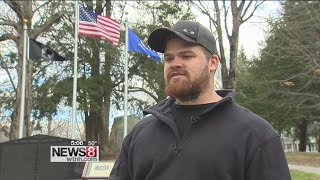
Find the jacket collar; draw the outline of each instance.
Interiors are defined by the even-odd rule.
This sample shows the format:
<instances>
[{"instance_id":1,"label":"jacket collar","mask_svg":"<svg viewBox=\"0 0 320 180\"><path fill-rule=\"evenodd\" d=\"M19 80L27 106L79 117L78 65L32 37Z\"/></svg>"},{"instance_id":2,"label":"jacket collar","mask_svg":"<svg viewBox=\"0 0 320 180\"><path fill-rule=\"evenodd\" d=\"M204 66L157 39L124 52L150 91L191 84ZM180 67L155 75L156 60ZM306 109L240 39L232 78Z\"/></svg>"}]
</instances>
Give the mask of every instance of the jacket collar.
<instances>
[{"instance_id":1,"label":"jacket collar","mask_svg":"<svg viewBox=\"0 0 320 180\"><path fill-rule=\"evenodd\" d=\"M154 114L160 113L165 115L172 119L173 115L172 117L171 107L172 105L175 101L175 99L170 97L167 97L167 98L163 100L157 104L149 108L144 110L143 113L144 115L151 114L156 115ZM216 90L217 94L222 97L224 98L222 99L216 103L216 107L217 106L227 101L234 101L234 91L232 90Z\"/></svg>"}]
</instances>

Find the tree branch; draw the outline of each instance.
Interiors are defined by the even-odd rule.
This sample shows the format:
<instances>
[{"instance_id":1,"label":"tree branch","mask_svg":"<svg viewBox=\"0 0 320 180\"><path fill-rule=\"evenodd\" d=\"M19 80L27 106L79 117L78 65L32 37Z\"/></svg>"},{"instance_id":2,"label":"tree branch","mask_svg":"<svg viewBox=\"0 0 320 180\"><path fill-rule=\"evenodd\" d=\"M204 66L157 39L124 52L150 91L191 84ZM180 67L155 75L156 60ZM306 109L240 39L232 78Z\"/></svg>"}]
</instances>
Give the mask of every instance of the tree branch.
<instances>
[{"instance_id":1,"label":"tree branch","mask_svg":"<svg viewBox=\"0 0 320 180\"><path fill-rule=\"evenodd\" d=\"M45 31L49 28L55 23L59 21L64 15L64 11L62 11L60 12L55 14L43 25L32 31L31 30L30 37L35 38L35 37L40 36L38 35Z\"/></svg>"},{"instance_id":2,"label":"tree branch","mask_svg":"<svg viewBox=\"0 0 320 180\"><path fill-rule=\"evenodd\" d=\"M222 64L222 69L224 69L225 65L225 56L224 45L222 36L222 32L221 21L220 21L221 19L219 6L217 1L214 1L215 13L216 11L217 19L217 27L218 39L220 55L222 62L223 66Z\"/></svg>"},{"instance_id":3,"label":"tree branch","mask_svg":"<svg viewBox=\"0 0 320 180\"><path fill-rule=\"evenodd\" d=\"M50 67L48 66L52 65L53 61L51 62L50 63L43 66L34 74L34 77L40 76L38 75L42 72L45 74L47 67Z\"/></svg>"},{"instance_id":4,"label":"tree branch","mask_svg":"<svg viewBox=\"0 0 320 180\"><path fill-rule=\"evenodd\" d=\"M158 98L150 92L143 88L137 87L129 87L128 93L129 92L143 92L147 94L155 100Z\"/></svg>"},{"instance_id":5,"label":"tree branch","mask_svg":"<svg viewBox=\"0 0 320 180\"><path fill-rule=\"evenodd\" d=\"M2 18L0 19L4 21L2 22L0 22L0 26L10 26L16 29L18 29L18 27L17 23L6 19L2 19Z\"/></svg>"},{"instance_id":6,"label":"tree branch","mask_svg":"<svg viewBox=\"0 0 320 180\"><path fill-rule=\"evenodd\" d=\"M38 9L42 9L42 7L43 7L48 4L46 3L44 3L42 4L33 11L33 15L35 11L36 12L40 10Z\"/></svg>"},{"instance_id":7,"label":"tree branch","mask_svg":"<svg viewBox=\"0 0 320 180\"><path fill-rule=\"evenodd\" d=\"M19 19L22 19L22 7L19 3L19 1L11 0L7 1L4 2L15 12Z\"/></svg>"},{"instance_id":8,"label":"tree branch","mask_svg":"<svg viewBox=\"0 0 320 180\"><path fill-rule=\"evenodd\" d=\"M227 18L228 14L227 16L229 10L229 6L227 9L225 2L226 1L223 1L224 15L224 24L226 32L228 39L232 38L231 37L228 29L227 22Z\"/></svg>"},{"instance_id":9,"label":"tree branch","mask_svg":"<svg viewBox=\"0 0 320 180\"><path fill-rule=\"evenodd\" d=\"M241 12L242 12L245 2L245 0L242 0L238 8L238 11ZM250 0L250 1L247 7L249 7L251 4L253 0ZM236 4L235 2L235 6L238 6Z\"/></svg>"},{"instance_id":10,"label":"tree branch","mask_svg":"<svg viewBox=\"0 0 320 180\"><path fill-rule=\"evenodd\" d=\"M210 20L214 23L215 27L217 27L217 23L215 19L214 21L214 19L209 12L210 12L209 10L205 8L204 3L203 5L201 1L199 1L197 2L201 5L199 5L195 2L192 1L192 4L202 13L208 16Z\"/></svg>"},{"instance_id":11,"label":"tree branch","mask_svg":"<svg viewBox=\"0 0 320 180\"><path fill-rule=\"evenodd\" d=\"M244 12L241 16L241 24L245 22L252 17L257 8L266 0L261 1L261 2L257 4L257 2L254 8L254 11L253 9L251 13L247 18L243 19L245 15L246 14L249 7L251 3L247 6Z\"/></svg>"},{"instance_id":12,"label":"tree branch","mask_svg":"<svg viewBox=\"0 0 320 180\"><path fill-rule=\"evenodd\" d=\"M123 82L125 81L123 80L118 80L120 81L115 81L112 86L112 88L114 88L118 86Z\"/></svg>"},{"instance_id":13,"label":"tree branch","mask_svg":"<svg viewBox=\"0 0 320 180\"><path fill-rule=\"evenodd\" d=\"M2 59L0 62L0 64L6 72L7 73L11 84L13 88L15 93L17 93L17 90L13 81L13 78L11 76L7 66L6 65L3 61Z\"/></svg>"},{"instance_id":14,"label":"tree branch","mask_svg":"<svg viewBox=\"0 0 320 180\"><path fill-rule=\"evenodd\" d=\"M320 98L320 96L316 94L308 93L293 92L287 92L279 91L276 93L289 95L298 96L303 96L315 98Z\"/></svg>"},{"instance_id":15,"label":"tree branch","mask_svg":"<svg viewBox=\"0 0 320 180\"><path fill-rule=\"evenodd\" d=\"M243 12L242 16L241 14L241 20L243 17L247 12L253 1L254 0L250 0L249 4L248 4ZM241 11L239 12L242 12L242 8Z\"/></svg>"},{"instance_id":16,"label":"tree branch","mask_svg":"<svg viewBox=\"0 0 320 180\"><path fill-rule=\"evenodd\" d=\"M4 34L1 36L0 37L0 42L3 41L9 40L13 40L15 42L19 41L18 40L18 38L12 34L11 34L7 33L9 34Z\"/></svg>"}]
</instances>

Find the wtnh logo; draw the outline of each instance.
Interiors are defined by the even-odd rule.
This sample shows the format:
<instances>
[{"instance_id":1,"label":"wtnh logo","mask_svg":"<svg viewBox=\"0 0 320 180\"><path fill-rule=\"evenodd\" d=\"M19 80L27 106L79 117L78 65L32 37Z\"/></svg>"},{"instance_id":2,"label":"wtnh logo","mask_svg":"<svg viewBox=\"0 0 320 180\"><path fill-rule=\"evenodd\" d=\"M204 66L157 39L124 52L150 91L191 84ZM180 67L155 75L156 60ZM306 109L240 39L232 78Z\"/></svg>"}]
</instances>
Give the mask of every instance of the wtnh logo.
<instances>
[{"instance_id":1,"label":"wtnh logo","mask_svg":"<svg viewBox=\"0 0 320 180\"><path fill-rule=\"evenodd\" d=\"M99 161L99 146L50 146L50 161L53 162L78 162L95 161Z\"/></svg>"}]
</instances>

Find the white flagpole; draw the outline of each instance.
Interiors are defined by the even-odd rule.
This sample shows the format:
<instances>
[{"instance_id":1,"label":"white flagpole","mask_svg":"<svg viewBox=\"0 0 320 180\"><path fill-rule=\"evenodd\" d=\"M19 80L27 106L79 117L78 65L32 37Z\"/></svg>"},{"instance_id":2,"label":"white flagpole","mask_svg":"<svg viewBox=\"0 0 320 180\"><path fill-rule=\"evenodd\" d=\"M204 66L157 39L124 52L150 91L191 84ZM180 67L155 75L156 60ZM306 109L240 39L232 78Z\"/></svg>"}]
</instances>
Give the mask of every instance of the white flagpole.
<instances>
[{"instance_id":1,"label":"white flagpole","mask_svg":"<svg viewBox=\"0 0 320 180\"><path fill-rule=\"evenodd\" d=\"M74 139L75 137L75 132L76 114L76 108L77 88L77 67L78 51L77 53L78 45L78 38L79 14L79 7L78 0L76 0L75 7L75 32L74 51L74 64L73 83L73 90L72 109L72 127L71 138Z\"/></svg>"},{"instance_id":2,"label":"white flagpole","mask_svg":"<svg viewBox=\"0 0 320 180\"><path fill-rule=\"evenodd\" d=\"M22 138L23 136L24 123L25 107L25 96L26 72L27 50L28 51L29 51L27 37L27 22L28 22L25 18L24 21L24 27L23 25L24 31L24 45L23 52L24 50L23 56L22 71L22 75L21 84L22 82L21 89L21 96L20 109L20 113L19 130L19 138Z\"/></svg>"},{"instance_id":3,"label":"white flagpole","mask_svg":"<svg viewBox=\"0 0 320 180\"><path fill-rule=\"evenodd\" d=\"M125 84L124 97L124 138L127 134L127 119L128 101L128 69L128 23L126 18L125 23L125 79L124 86Z\"/></svg>"}]
</instances>

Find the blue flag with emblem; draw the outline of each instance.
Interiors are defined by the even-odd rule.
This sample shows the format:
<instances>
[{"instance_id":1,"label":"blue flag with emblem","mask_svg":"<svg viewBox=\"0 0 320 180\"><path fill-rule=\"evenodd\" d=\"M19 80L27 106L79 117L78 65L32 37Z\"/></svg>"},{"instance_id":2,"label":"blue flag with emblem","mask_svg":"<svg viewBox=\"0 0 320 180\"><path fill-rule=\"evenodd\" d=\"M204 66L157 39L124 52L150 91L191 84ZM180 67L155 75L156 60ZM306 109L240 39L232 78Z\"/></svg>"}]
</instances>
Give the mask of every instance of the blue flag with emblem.
<instances>
[{"instance_id":1,"label":"blue flag with emblem","mask_svg":"<svg viewBox=\"0 0 320 180\"><path fill-rule=\"evenodd\" d=\"M141 40L132 30L128 29L128 51L130 52L134 52L138 53L143 54L156 61L160 62L161 60L160 56L154 51L147 48Z\"/></svg>"}]
</instances>

